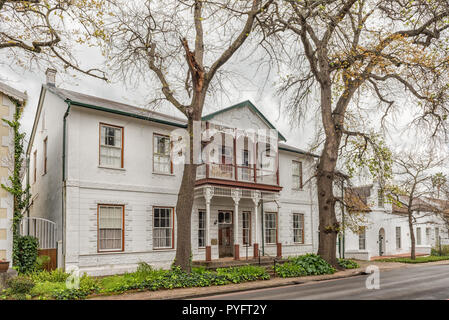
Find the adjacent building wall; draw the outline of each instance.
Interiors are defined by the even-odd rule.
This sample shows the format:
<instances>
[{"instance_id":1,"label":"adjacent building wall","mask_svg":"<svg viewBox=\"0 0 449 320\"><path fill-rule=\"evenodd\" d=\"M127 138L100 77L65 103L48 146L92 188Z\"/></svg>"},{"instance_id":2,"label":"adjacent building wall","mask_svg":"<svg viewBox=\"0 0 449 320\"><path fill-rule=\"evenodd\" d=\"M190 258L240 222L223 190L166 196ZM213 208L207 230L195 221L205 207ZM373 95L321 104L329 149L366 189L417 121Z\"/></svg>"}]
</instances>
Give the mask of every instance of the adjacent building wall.
<instances>
[{"instance_id":1,"label":"adjacent building wall","mask_svg":"<svg viewBox=\"0 0 449 320\"><path fill-rule=\"evenodd\" d=\"M2 188L0 188L0 259L12 260L12 229L13 207L13 196ZM1 140L0 149L0 182L6 185L10 185L8 178L11 174L13 170L13 153L14 149L13 138L13 131L5 121L0 121L0 136ZM0 119L12 120L15 110L15 106L6 95L0 93Z\"/></svg>"}]
</instances>

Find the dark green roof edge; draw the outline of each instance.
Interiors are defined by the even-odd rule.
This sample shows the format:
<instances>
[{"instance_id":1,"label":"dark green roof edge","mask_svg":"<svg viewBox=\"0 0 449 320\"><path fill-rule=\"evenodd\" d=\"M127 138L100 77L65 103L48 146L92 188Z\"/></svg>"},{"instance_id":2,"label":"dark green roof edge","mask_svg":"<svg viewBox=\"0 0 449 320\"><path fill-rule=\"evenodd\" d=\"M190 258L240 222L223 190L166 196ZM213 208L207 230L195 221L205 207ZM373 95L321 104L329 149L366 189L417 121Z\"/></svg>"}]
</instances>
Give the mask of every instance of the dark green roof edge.
<instances>
[{"instance_id":1,"label":"dark green roof edge","mask_svg":"<svg viewBox=\"0 0 449 320\"><path fill-rule=\"evenodd\" d=\"M210 120L217 115L230 110L232 109L239 108L246 106L248 106L260 116L271 128L276 130L278 133L279 137L282 141L286 141L286 139L271 123L258 109L250 100L247 100L231 106L217 111L204 116L202 118L203 121L208 121Z\"/></svg>"},{"instance_id":2,"label":"dark green roof edge","mask_svg":"<svg viewBox=\"0 0 449 320\"><path fill-rule=\"evenodd\" d=\"M314 157L316 158L319 158L320 156L315 154L303 151L289 149L289 148L279 146L278 149L281 150L295 153Z\"/></svg>"},{"instance_id":3,"label":"dark green roof edge","mask_svg":"<svg viewBox=\"0 0 449 320\"><path fill-rule=\"evenodd\" d=\"M182 128L187 128L187 124L181 124L154 118L135 114L113 109L106 108L80 102L71 100L72 99L65 99L64 101L71 104L72 105L89 108L92 109L116 114L120 115L127 116L139 119L144 120L150 121L162 124L174 126Z\"/></svg>"}]
</instances>

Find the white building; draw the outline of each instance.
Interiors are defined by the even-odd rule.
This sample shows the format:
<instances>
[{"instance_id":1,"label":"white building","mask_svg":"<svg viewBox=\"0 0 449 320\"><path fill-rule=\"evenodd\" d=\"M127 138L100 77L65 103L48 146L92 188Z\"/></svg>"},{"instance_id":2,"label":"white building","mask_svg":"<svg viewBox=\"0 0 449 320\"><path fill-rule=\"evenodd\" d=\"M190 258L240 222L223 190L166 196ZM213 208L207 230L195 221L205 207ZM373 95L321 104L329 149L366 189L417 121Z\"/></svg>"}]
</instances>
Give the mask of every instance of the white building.
<instances>
[{"instance_id":1,"label":"white building","mask_svg":"<svg viewBox=\"0 0 449 320\"><path fill-rule=\"evenodd\" d=\"M183 167L174 163L170 150L170 132L187 127L185 120L120 103L55 87L52 81L55 75L50 71L48 85L43 85L27 152L30 161L29 178L32 203L29 210L30 221L52 221L56 227L55 235L45 235L53 243L60 242L58 265L62 267L77 266L83 272L95 275L111 274L134 270L142 260L156 267L169 267L175 257L176 229L175 209ZM305 183L311 176L316 156L282 143L285 139L279 133L273 152L279 164L272 173L260 166L261 149L259 144L252 144L244 137L242 150L235 147L236 143L220 148L217 163L203 164L198 167L192 221L192 246L193 260L210 260L231 256L235 259L257 256L261 250L270 256L291 256L317 251L318 215L316 192L312 183ZM202 125L224 131L239 129L275 129L251 102L246 101L203 117ZM248 160L257 154L257 165L250 164Z\"/></svg>"},{"instance_id":2,"label":"white building","mask_svg":"<svg viewBox=\"0 0 449 320\"><path fill-rule=\"evenodd\" d=\"M411 250L410 230L409 228L407 210L396 205L386 200L378 183L374 183L367 186L352 188L352 195L357 198L358 203L354 202L360 211L364 211L363 215L365 222L361 224L358 233L346 228L345 237L345 258L354 258L364 260L369 260L374 257L397 255L410 254ZM435 214L431 210L439 200L425 198L418 201L413 215L415 219L413 225L416 243L416 254L430 254L431 248L437 247L440 238L443 245L449 242L448 225L440 214ZM348 191L345 197L349 197Z\"/></svg>"},{"instance_id":3,"label":"white building","mask_svg":"<svg viewBox=\"0 0 449 320\"><path fill-rule=\"evenodd\" d=\"M10 262L10 266L12 266L12 243L13 237L12 228L12 224L14 205L14 200L12 195L2 188L0 188L0 260L4 259ZM8 178L12 175L14 168L14 130L5 122L0 120L0 183L11 187L10 182ZM0 118L12 121L16 110L15 100L23 106L27 99L27 95L3 83L0 83Z\"/></svg>"}]
</instances>

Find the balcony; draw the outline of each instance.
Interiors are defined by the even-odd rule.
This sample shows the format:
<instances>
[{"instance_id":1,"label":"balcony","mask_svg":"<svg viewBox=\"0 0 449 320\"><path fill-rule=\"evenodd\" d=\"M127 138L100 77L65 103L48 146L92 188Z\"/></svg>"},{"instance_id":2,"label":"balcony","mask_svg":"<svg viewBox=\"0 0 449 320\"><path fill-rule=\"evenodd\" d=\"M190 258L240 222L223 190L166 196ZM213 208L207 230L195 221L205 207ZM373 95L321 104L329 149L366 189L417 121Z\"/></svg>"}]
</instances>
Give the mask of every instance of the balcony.
<instances>
[{"instance_id":1,"label":"balcony","mask_svg":"<svg viewBox=\"0 0 449 320\"><path fill-rule=\"evenodd\" d=\"M257 189L262 189L279 191L280 189L278 179L278 171L274 172L270 170L256 169L255 166L251 167L247 166L236 166L232 164L226 164L212 163L210 164L204 164L198 165L196 177L198 185L209 183L220 185L239 186Z\"/></svg>"}]
</instances>

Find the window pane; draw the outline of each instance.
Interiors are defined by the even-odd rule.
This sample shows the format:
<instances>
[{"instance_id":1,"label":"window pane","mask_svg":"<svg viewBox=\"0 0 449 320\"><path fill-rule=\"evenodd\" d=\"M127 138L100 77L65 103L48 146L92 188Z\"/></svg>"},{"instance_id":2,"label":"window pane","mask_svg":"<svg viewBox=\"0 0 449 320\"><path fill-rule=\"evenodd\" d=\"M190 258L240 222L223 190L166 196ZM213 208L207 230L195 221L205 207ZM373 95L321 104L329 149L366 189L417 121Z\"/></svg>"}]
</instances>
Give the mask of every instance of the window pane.
<instances>
[{"instance_id":1,"label":"window pane","mask_svg":"<svg viewBox=\"0 0 449 320\"><path fill-rule=\"evenodd\" d=\"M153 225L154 223L153 238L153 248L172 248L172 208L154 208L154 220Z\"/></svg>"},{"instance_id":2,"label":"window pane","mask_svg":"<svg viewBox=\"0 0 449 320\"><path fill-rule=\"evenodd\" d=\"M117 128L104 125L101 125L100 161L100 165L120 168L122 163L122 139L121 128Z\"/></svg>"},{"instance_id":3,"label":"window pane","mask_svg":"<svg viewBox=\"0 0 449 320\"><path fill-rule=\"evenodd\" d=\"M99 237L98 242L99 250L122 250L123 216L123 208L120 206L99 206Z\"/></svg>"}]
</instances>

